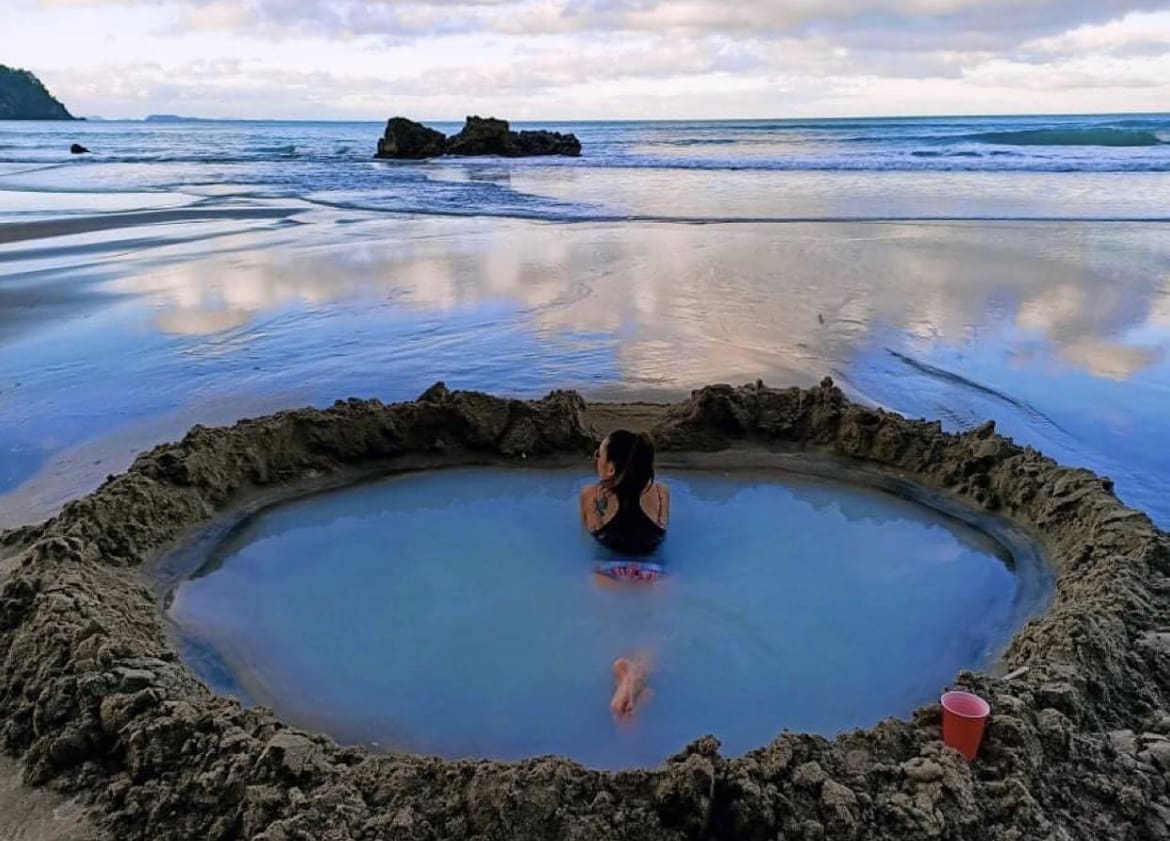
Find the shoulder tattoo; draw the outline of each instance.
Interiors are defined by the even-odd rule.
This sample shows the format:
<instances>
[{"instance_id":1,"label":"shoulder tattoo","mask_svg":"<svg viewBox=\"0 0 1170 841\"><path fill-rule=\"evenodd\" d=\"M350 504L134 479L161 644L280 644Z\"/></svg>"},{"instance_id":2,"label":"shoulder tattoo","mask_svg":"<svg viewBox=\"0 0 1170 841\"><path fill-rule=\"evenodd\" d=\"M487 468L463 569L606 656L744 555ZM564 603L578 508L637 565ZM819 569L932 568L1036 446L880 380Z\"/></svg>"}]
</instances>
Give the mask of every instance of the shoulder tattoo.
<instances>
[{"instance_id":1,"label":"shoulder tattoo","mask_svg":"<svg viewBox=\"0 0 1170 841\"><path fill-rule=\"evenodd\" d=\"M594 497L594 503L595 511L599 518L603 518L608 509L608 495L604 489L600 488Z\"/></svg>"}]
</instances>

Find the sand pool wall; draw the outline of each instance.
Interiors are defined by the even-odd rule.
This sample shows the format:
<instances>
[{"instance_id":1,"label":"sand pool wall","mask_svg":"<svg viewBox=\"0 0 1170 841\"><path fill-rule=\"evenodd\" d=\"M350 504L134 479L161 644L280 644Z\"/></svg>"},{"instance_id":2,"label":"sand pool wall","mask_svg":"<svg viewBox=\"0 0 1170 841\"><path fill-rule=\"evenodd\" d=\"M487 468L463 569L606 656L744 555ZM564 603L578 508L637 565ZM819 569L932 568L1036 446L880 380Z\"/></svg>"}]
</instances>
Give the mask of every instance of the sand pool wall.
<instances>
[{"instance_id":1,"label":"sand pool wall","mask_svg":"<svg viewBox=\"0 0 1170 841\"><path fill-rule=\"evenodd\" d=\"M325 411L301 410L217 429L196 428L180 443L159 447L49 522L2 535L8 578L0 595L0 744L23 761L28 781L87 794L102 824L117 838L695 838L1095 838L1170 837L1166 771L1170 769L1170 718L1165 693L1170 681L1170 562L1164 534L1114 497L1109 480L1062 466L996 435L990 424L960 435L943 433L939 425L852 405L828 380L812 390L713 386L672 407L589 406L570 392L527 403L434 387L412 404L347 401ZM1006 516L1041 539L1057 579L1052 606L1014 638L1002 660L1012 680L963 672L955 681L988 697L995 711L982 755L973 767L940 745L937 705L833 739L786 733L741 758L725 759L713 739L701 738L654 770L599 772L553 756L507 764L376 755L287 727L266 709L248 709L208 691L179 661L167 639L158 603L139 569L216 516L304 482L337 483L410 463L577 459L591 451L601 431L625 421L651 426L663 451L731 458L736 451L792 448L830 452L903 481Z\"/></svg>"}]
</instances>

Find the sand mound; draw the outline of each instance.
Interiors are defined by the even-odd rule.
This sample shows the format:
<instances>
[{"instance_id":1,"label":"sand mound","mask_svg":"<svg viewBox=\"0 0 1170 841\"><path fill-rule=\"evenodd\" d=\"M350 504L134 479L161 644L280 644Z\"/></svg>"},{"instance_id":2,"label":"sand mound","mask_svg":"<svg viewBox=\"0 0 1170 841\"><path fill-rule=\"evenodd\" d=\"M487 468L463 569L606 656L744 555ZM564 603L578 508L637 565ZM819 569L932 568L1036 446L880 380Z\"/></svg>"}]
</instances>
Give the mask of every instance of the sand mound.
<instances>
[{"instance_id":1,"label":"sand mound","mask_svg":"<svg viewBox=\"0 0 1170 841\"><path fill-rule=\"evenodd\" d=\"M588 407L575 393L557 392L531 403L434 387L414 403L340 402L327 411L297 410L220 429L194 428L181 443L159 447L49 522L0 535L0 574L9 569L0 599L0 745L23 761L27 781L90 797L93 815L116 838L182 839L685 838L1063 839L1170 838L1170 715L1165 698L1170 679L1170 558L1164 534L1114 497L1110 481L1054 462L995 434L992 423L962 435L943 434L939 425L854 406L827 380L811 390L715 386L671 407ZM650 423L663 450L713 452L729 447L818 449L866 462L1012 519L1041 539L1058 579L1053 606L1016 637L1005 657L1007 668L1028 670L1011 681L964 673L955 681L990 698L995 712L980 761L972 767L940 745L938 707L832 740L786 733L742 759L724 760L714 739L700 739L655 771L594 772L557 757L512 764L375 755L286 727L265 709L246 710L207 691L180 662L167 641L159 608L139 569L195 529L256 496L408 465L578 457L592 451L599 433L591 421L620 422L624 417Z\"/></svg>"}]
</instances>

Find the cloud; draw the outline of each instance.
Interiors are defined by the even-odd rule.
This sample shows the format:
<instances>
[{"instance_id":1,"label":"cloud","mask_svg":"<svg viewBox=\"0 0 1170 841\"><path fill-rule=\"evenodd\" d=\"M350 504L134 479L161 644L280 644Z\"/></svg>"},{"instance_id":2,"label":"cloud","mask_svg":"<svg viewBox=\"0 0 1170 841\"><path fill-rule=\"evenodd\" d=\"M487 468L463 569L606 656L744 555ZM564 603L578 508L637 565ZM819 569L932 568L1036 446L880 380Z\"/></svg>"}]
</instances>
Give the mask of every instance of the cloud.
<instances>
[{"instance_id":1,"label":"cloud","mask_svg":"<svg viewBox=\"0 0 1170 841\"><path fill-rule=\"evenodd\" d=\"M300 0L120 0L120 5L147 5L174 9L182 26L234 30L247 29L259 37L285 38L292 35L414 37L472 33L534 36L573 33L671 33L682 36L732 36L821 35L872 48L878 38L900 49L989 49L1062 33L1074 27L1104 24L1130 12L1159 9L1163 4L1154 0L899 0L757 0L735 3L719 0L431 0L325 0L311 3ZM40 0L46 6L97 5L101 0Z\"/></svg>"},{"instance_id":2,"label":"cloud","mask_svg":"<svg viewBox=\"0 0 1170 841\"><path fill-rule=\"evenodd\" d=\"M977 84L1006 88L1023 86L1034 91L1075 91L1100 88L1158 90L1166 87L1166 79L1170 77L1170 51L1160 55L1135 57L1127 59L1108 56L1078 56L1038 66L1034 63L994 58L965 74L968 80Z\"/></svg>"},{"instance_id":3,"label":"cloud","mask_svg":"<svg viewBox=\"0 0 1170 841\"><path fill-rule=\"evenodd\" d=\"M174 66L147 61L104 65L83 74L69 74L53 87L66 101L96 99L149 111L178 111L241 117L270 114L274 92L285 107L294 100L301 108L312 107L321 118L340 117L365 110L379 117L389 116L389 110L410 110L416 107L454 117L474 107L491 108L495 102L511 117L525 116L507 108L507 101L538 97L563 98L570 89L606 84L653 85L679 77L680 71L692 76L726 77L724 87L737 87L733 74L765 66L761 58L748 58L685 42L639 40L579 49L575 52L553 46L530 51L523 60L488 64L454 64L437 71L400 66L380 75L278 67L259 60L198 60Z\"/></svg>"},{"instance_id":4,"label":"cloud","mask_svg":"<svg viewBox=\"0 0 1170 841\"><path fill-rule=\"evenodd\" d=\"M1105 23L1080 26L1056 35L1032 40L1021 45L1021 51L1040 55L1100 53L1121 54L1170 51L1170 10L1147 13L1133 12Z\"/></svg>"},{"instance_id":5,"label":"cloud","mask_svg":"<svg viewBox=\"0 0 1170 841\"><path fill-rule=\"evenodd\" d=\"M516 119L635 117L719 117L1156 109L1170 91L1170 11L1149 11L1146 0L761 0L736 4L709 0L323 0L15 0L21 7L15 19L31 37L13 37L33 60L25 59L76 111L114 116L184 109L209 116L255 117L383 118L394 111L424 118L457 118L473 110L493 110Z\"/></svg>"}]
</instances>

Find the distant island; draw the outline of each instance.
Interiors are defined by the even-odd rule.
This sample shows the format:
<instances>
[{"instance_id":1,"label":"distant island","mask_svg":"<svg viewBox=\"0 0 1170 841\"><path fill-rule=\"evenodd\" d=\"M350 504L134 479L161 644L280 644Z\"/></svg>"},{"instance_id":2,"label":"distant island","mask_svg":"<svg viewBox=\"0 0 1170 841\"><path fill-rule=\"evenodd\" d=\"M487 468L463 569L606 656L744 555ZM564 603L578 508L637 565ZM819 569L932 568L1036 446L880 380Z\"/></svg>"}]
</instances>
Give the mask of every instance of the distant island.
<instances>
[{"instance_id":1,"label":"distant island","mask_svg":"<svg viewBox=\"0 0 1170 841\"><path fill-rule=\"evenodd\" d=\"M203 118L171 114L153 114L146 116L144 121L150 123L163 123L208 122L209 120Z\"/></svg>"},{"instance_id":2,"label":"distant island","mask_svg":"<svg viewBox=\"0 0 1170 841\"><path fill-rule=\"evenodd\" d=\"M0 120L71 120L75 119L60 101L53 97L38 78L30 72L26 70L0 65Z\"/></svg>"}]
</instances>

